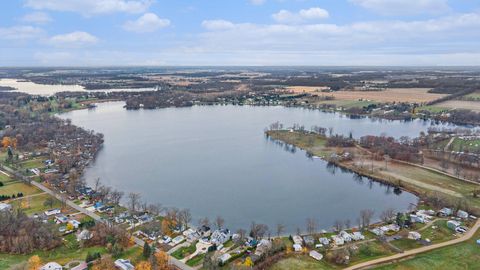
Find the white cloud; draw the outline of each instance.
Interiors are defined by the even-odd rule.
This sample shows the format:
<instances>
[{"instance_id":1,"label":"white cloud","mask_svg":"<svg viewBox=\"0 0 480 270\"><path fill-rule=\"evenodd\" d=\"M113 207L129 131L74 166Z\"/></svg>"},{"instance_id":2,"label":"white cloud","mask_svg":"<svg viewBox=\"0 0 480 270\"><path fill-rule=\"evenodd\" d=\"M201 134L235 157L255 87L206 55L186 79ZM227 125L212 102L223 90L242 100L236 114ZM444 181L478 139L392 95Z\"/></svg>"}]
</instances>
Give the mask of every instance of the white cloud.
<instances>
[{"instance_id":1,"label":"white cloud","mask_svg":"<svg viewBox=\"0 0 480 270\"><path fill-rule=\"evenodd\" d=\"M430 14L437 14L445 12L449 10L447 0L351 0L349 1L364 8L383 15L407 15Z\"/></svg>"},{"instance_id":2,"label":"white cloud","mask_svg":"<svg viewBox=\"0 0 480 270\"><path fill-rule=\"evenodd\" d=\"M444 55L447 60L453 63L453 54L462 55L464 60L467 55L476 55L476 60L480 54L480 41L478 37L478 30L480 26L480 13L466 13L426 20L403 21L399 20L368 21L345 24L330 24L326 23L304 24L254 24L248 23L232 24L226 29L207 28L207 32L201 34L198 40L192 43L191 50L185 50L192 55L221 55L222 59L229 56L234 57L240 62L262 60L266 65L268 59L275 61L277 65L289 62L300 65L304 63L315 64L311 61L320 61L316 64L323 64L322 60L328 58L331 65L336 56L343 60L342 64L347 63L349 58L342 57L347 55L353 58L365 60L367 55L375 56L375 60L379 64L389 64L388 59L396 59L390 64L408 64L406 60L423 59L420 55L429 55L424 62L429 63L435 62L434 55ZM405 55L405 61L401 60L401 55ZM417 64L415 61L409 64ZM381 56L385 59L383 63Z\"/></svg>"},{"instance_id":3,"label":"white cloud","mask_svg":"<svg viewBox=\"0 0 480 270\"><path fill-rule=\"evenodd\" d=\"M31 8L40 10L66 11L79 13L85 16L88 16L100 14L105 14L118 12L133 13L141 13L147 10L153 2L153 0L26 0L25 6Z\"/></svg>"},{"instance_id":4,"label":"white cloud","mask_svg":"<svg viewBox=\"0 0 480 270\"><path fill-rule=\"evenodd\" d=\"M164 28L170 25L170 20L161 18L156 15L157 14L151 13L146 13L140 17L136 20L132 21L127 21L123 26L124 29L128 31L140 33L153 32L161 28Z\"/></svg>"},{"instance_id":5,"label":"white cloud","mask_svg":"<svg viewBox=\"0 0 480 270\"><path fill-rule=\"evenodd\" d=\"M13 40L25 40L30 39L37 38L43 34L44 32L41 28L30 26L14 26L12 27L0 27L0 39Z\"/></svg>"},{"instance_id":6,"label":"white cloud","mask_svg":"<svg viewBox=\"0 0 480 270\"><path fill-rule=\"evenodd\" d=\"M325 19L329 17L328 11L324 9L315 7L308 9L303 9L298 12L293 12L286 10L281 10L271 16L276 21L280 23L299 23L304 22L308 20L314 20Z\"/></svg>"},{"instance_id":7,"label":"white cloud","mask_svg":"<svg viewBox=\"0 0 480 270\"><path fill-rule=\"evenodd\" d=\"M44 24L48 23L52 21L52 19L47 13L41 12L34 12L27 14L22 17L21 20L24 22L39 24Z\"/></svg>"},{"instance_id":8,"label":"white cloud","mask_svg":"<svg viewBox=\"0 0 480 270\"><path fill-rule=\"evenodd\" d=\"M204 20L202 23L202 27L206 28L205 29L214 31L217 30L227 30L232 28L235 26L232 22L225 20Z\"/></svg>"},{"instance_id":9,"label":"white cloud","mask_svg":"<svg viewBox=\"0 0 480 270\"><path fill-rule=\"evenodd\" d=\"M267 1L265 0L249 0L250 3L254 5L261 5L265 3Z\"/></svg>"},{"instance_id":10,"label":"white cloud","mask_svg":"<svg viewBox=\"0 0 480 270\"><path fill-rule=\"evenodd\" d=\"M71 33L56 35L52 37L48 40L48 43L58 47L82 47L86 45L90 45L94 44L98 42L98 38L86 32L80 31L71 32Z\"/></svg>"}]
</instances>

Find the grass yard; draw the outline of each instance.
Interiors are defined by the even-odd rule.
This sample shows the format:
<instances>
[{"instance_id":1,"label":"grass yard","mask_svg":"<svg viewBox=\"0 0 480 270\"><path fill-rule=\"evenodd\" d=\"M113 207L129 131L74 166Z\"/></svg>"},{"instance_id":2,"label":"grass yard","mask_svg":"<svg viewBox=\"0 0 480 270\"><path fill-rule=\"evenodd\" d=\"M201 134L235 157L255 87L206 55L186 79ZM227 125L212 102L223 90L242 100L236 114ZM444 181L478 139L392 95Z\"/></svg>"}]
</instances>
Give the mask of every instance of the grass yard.
<instances>
[{"instance_id":1,"label":"grass yard","mask_svg":"<svg viewBox=\"0 0 480 270\"><path fill-rule=\"evenodd\" d=\"M422 239L429 239L433 244L446 241L451 240L455 238L454 233L454 231L448 228L447 225L447 221L445 220L436 220L433 225L420 232L422 236ZM434 230L432 226L436 228Z\"/></svg>"},{"instance_id":2,"label":"grass yard","mask_svg":"<svg viewBox=\"0 0 480 270\"><path fill-rule=\"evenodd\" d=\"M196 255L196 256L192 258L187 261L186 262L187 265L193 267L199 265L203 260L205 256L205 253L201 253L203 254Z\"/></svg>"},{"instance_id":3,"label":"grass yard","mask_svg":"<svg viewBox=\"0 0 480 270\"><path fill-rule=\"evenodd\" d=\"M177 259L182 259L196 251L196 241L189 246L180 248L171 254L172 256L173 257Z\"/></svg>"},{"instance_id":4,"label":"grass yard","mask_svg":"<svg viewBox=\"0 0 480 270\"><path fill-rule=\"evenodd\" d=\"M19 163L20 167L24 168L25 169L41 168L45 167L44 162L47 159L41 158L32 158L34 159L27 160Z\"/></svg>"},{"instance_id":5,"label":"grass yard","mask_svg":"<svg viewBox=\"0 0 480 270\"><path fill-rule=\"evenodd\" d=\"M402 239L394 240L390 242L393 245L404 251L417 248L422 247L422 244L421 244L417 241L410 239L404 238ZM423 234L422 235L423 237Z\"/></svg>"},{"instance_id":6,"label":"grass yard","mask_svg":"<svg viewBox=\"0 0 480 270\"><path fill-rule=\"evenodd\" d=\"M451 246L438 249L415 256L414 258L396 263L378 267L374 269L381 270L405 270L409 269L422 270L436 269L437 270L453 270L476 269L480 269L480 246L475 241L480 238L480 231L477 231L473 238L465 242Z\"/></svg>"},{"instance_id":7,"label":"grass yard","mask_svg":"<svg viewBox=\"0 0 480 270\"><path fill-rule=\"evenodd\" d=\"M14 183L4 185L3 187L0 187L0 195L9 195L16 194L20 192L25 196L36 194L41 192L39 189L34 186L29 185L22 182L12 182Z\"/></svg>"},{"instance_id":8,"label":"grass yard","mask_svg":"<svg viewBox=\"0 0 480 270\"><path fill-rule=\"evenodd\" d=\"M343 107L344 109L359 108L365 107L372 104L376 104L378 103L373 101L359 100L323 100L325 101L320 101L315 104L319 105L326 104L330 105L334 105L337 107ZM328 96L328 92L326 95Z\"/></svg>"},{"instance_id":9,"label":"grass yard","mask_svg":"<svg viewBox=\"0 0 480 270\"><path fill-rule=\"evenodd\" d=\"M5 174L1 172L0 173L0 182L2 182L4 184L14 181L16 180L12 178Z\"/></svg>"},{"instance_id":10,"label":"grass yard","mask_svg":"<svg viewBox=\"0 0 480 270\"><path fill-rule=\"evenodd\" d=\"M273 270L289 270L293 269L312 270L324 270L337 269L341 269L341 267L337 267L330 265L323 260L319 262L310 257L306 255L296 255L283 259L273 265L270 269Z\"/></svg>"},{"instance_id":11,"label":"grass yard","mask_svg":"<svg viewBox=\"0 0 480 270\"><path fill-rule=\"evenodd\" d=\"M16 208L22 208L23 211L28 215L32 215L36 213L41 213L45 211L46 210L53 208L59 208L61 207L61 203L58 199L54 199L54 203L52 207L48 206L44 206L44 202L45 202L47 198L51 197L50 195L46 194L39 194L41 195L31 196L33 197L19 199L11 202L12 206ZM24 206L28 206L27 208L23 208L21 207L26 207ZM24 201L28 202L22 204L22 202L26 202Z\"/></svg>"},{"instance_id":12,"label":"grass yard","mask_svg":"<svg viewBox=\"0 0 480 270\"><path fill-rule=\"evenodd\" d=\"M372 241L374 242L370 242L363 244L358 245L359 248L357 253L351 256L350 265L352 265L366 261L386 256L391 255L394 253L392 252L377 241Z\"/></svg>"},{"instance_id":13,"label":"grass yard","mask_svg":"<svg viewBox=\"0 0 480 270\"><path fill-rule=\"evenodd\" d=\"M321 156L326 156L330 154L329 150L326 146L326 138L316 134L311 134L296 132L291 132L283 130L279 131L268 131L267 134L273 139L282 141L288 144L295 145L295 146L306 150L316 155Z\"/></svg>"}]
</instances>

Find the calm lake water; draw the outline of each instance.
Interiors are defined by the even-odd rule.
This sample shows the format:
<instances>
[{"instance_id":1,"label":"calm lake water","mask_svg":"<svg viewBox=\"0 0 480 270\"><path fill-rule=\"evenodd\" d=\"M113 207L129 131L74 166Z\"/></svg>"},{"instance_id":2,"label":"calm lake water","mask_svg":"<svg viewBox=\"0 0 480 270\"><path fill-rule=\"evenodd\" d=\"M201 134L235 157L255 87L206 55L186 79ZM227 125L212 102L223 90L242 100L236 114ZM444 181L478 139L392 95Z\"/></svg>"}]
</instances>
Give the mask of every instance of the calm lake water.
<instances>
[{"instance_id":1,"label":"calm lake water","mask_svg":"<svg viewBox=\"0 0 480 270\"><path fill-rule=\"evenodd\" d=\"M429 122L419 121L407 122L364 119L350 119L341 115L297 108L236 106L197 106L189 108L171 108L156 110L128 111L122 108L122 102L99 104L96 109L76 111L64 114L59 117L72 119L74 124L103 133L105 137L105 144L94 163L85 173L88 182L100 176L104 183L125 192L140 192L144 200L182 208L190 208L193 215L193 223L197 223L199 218L207 216L212 220L220 214L231 228L249 228L251 221L268 224L273 231L276 223L284 223L291 233L298 227L305 229L305 219L315 217L321 229L330 229L336 220L350 220L354 225L361 209L374 209L377 217L386 208L405 210L418 199L407 191L396 195L392 188L363 178L358 179L352 173L329 167L323 160L307 158L304 151L286 151L284 147L265 138L263 131L271 122L280 121L286 125L300 123L309 128L313 125L334 128L334 132L347 134L352 130L355 137L370 134L378 135L383 133L397 137L404 136L416 136L430 126Z\"/></svg>"}]
</instances>

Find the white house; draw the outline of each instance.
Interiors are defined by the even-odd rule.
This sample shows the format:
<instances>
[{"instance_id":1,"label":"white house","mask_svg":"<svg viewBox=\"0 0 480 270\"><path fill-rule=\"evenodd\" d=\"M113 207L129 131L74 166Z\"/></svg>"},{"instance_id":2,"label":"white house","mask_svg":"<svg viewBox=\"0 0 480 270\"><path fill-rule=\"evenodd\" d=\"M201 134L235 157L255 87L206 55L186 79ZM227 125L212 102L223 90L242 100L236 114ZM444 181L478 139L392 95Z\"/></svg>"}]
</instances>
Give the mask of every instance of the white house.
<instances>
[{"instance_id":1,"label":"white house","mask_svg":"<svg viewBox=\"0 0 480 270\"><path fill-rule=\"evenodd\" d=\"M339 237L344 238L342 239L346 242L350 242L352 241L352 237L349 233L345 231L341 231L339 234Z\"/></svg>"},{"instance_id":2,"label":"white house","mask_svg":"<svg viewBox=\"0 0 480 270\"><path fill-rule=\"evenodd\" d=\"M294 244L293 247L294 251L297 252L301 252L302 250L302 246L299 244Z\"/></svg>"},{"instance_id":3,"label":"white house","mask_svg":"<svg viewBox=\"0 0 480 270\"><path fill-rule=\"evenodd\" d=\"M454 230L461 225L461 223L457 221L453 220L449 220L448 222L447 220L447 227L453 230Z\"/></svg>"},{"instance_id":4,"label":"white house","mask_svg":"<svg viewBox=\"0 0 480 270\"><path fill-rule=\"evenodd\" d=\"M224 244L226 242L230 239L231 235L229 230L225 229L226 230L215 230L212 234L210 238L210 242L213 244L218 245Z\"/></svg>"},{"instance_id":5,"label":"white house","mask_svg":"<svg viewBox=\"0 0 480 270\"><path fill-rule=\"evenodd\" d=\"M185 237L181 235L178 236L172 239L172 241L171 241L173 245L176 245L184 241L185 239Z\"/></svg>"},{"instance_id":6,"label":"white house","mask_svg":"<svg viewBox=\"0 0 480 270\"><path fill-rule=\"evenodd\" d=\"M335 245L338 246L344 245L345 242L343 238L337 235L333 235L335 236L332 236L332 239Z\"/></svg>"},{"instance_id":7,"label":"white house","mask_svg":"<svg viewBox=\"0 0 480 270\"><path fill-rule=\"evenodd\" d=\"M451 216L453 214L453 210L449 208L444 208L439 211L439 215L442 216L446 217L447 216Z\"/></svg>"},{"instance_id":8,"label":"white house","mask_svg":"<svg viewBox=\"0 0 480 270\"><path fill-rule=\"evenodd\" d=\"M4 203L0 203L0 211L8 211L12 209L12 206L9 204Z\"/></svg>"},{"instance_id":9,"label":"white house","mask_svg":"<svg viewBox=\"0 0 480 270\"><path fill-rule=\"evenodd\" d=\"M319 241L322 245L326 246L329 245L330 241L329 239L325 237L321 237L320 239L319 237Z\"/></svg>"},{"instance_id":10,"label":"white house","mask_svg":"<svg viewBox=\"0 0 480 270\"><path fill-rule=\"evenodd\" d=\"M292 236L292 239L295 244L301 245L303 244L303 240L301 236L297 235L293 235L295 236Z\"/></svg>"},{"instance_id":11,"label":"white house","mask_svg":"<svg viewBox=\"0 0 480 270\"><path fill-rule=\"evenodd\" d=\"M461 210L458 210L457 213L457 217L464 219L467 219L469 216L470 215L466 212Z\"/></svg>"},{"instance_id":12,"label":"white house","mask_svg":"<svg viewBox=\"0 0 480 270\"><path fill-rule=\"evenodd\" d=\"M357 241L364 240L365 238L364 234L363 236L361 232L353 232L352 235L352 239L355 241Z\"/></svg>"},{"instance_id":13,"label":"white house","mask_svg":"<svg viewBox=\"0 0 480 270\"><path fill-rule=\"evenodd\" d=\"M266 253L272 246L272 245L271 241L264 239L262 239L257 245L257 247L254 254L258 256L260 256Z\"/></svg>"},{"instance_id":14,"label":"white house","mask_svg":"<svg viewBox=\"0 0 480 270\"><path fill-rule=\"evenodd\" d=\"M136 269L134 267L129 260L121 259L117 259L119 260L116 260L114 264L115 264L116 267L122 270L132 270Z\"/></svg>"},{"instance_id":15,"label":"white house","mask_svg":"<svg viewBox=\"0 0 480 270\"><path fill-rule=\"evenodd\" d=\"M417 240L421 239L421 234L417 232L413 231L411 231L410 233L409 231L408 238L408 239Z\"/></svg>"},{"instance_id":16,"label":"white house","mask_svg":"<svg viewBox=\"0 0 480 270\"><path fill-rule=\"evenodd\" d=\"M219 259L219 261L223 264L225 264L232 256L228 253L226 253L222 255Z\"/></svg>"},{"instance_id":17,"label":"white house","mask_svg":"<svg viewBox=\"0 0 480 270\"><path fill-rule=\"evenodd\" d=\"M51 210L47 210L43 213L47 216L50 216L60 214L61 212L61 210L59 209L49 209Z\"/></svg>"},{"instance_id":18,"label":"white house","mask_svg":"<svg viewBox=\"0 0 480 270\"><path fill-rule=\"evenodd\" d=\"M41 270L61 270L64 268L61 265L55 262L50 262L46 264L39 269Z\"/></svg>"},{"instance_id":19,"label":"white house","mask_svg":"<svg viewBox=\"0 0 480 270\"><path fill-rule=\"evenodd\" d=\"M314 250L313 250L309 252L309 256L313 258L318 261L322 260L323 259L323 255L318 252Z\"/></svg>"}]
</instances>

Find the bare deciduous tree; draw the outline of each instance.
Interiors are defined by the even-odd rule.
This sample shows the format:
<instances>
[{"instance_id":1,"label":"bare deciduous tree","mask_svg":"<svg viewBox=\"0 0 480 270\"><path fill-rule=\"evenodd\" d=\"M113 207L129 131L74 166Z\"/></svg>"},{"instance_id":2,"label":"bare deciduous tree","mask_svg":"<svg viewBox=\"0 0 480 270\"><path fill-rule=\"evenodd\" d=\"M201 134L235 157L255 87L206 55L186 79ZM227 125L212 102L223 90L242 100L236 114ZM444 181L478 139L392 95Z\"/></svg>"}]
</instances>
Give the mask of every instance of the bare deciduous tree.
<instances>
[{"instance_id":1,"label":"bare deciduous tree","mask_svg":"<svg viewBox=\"0 0 480 270\"><path fill-rule=\"evenodd\" d=\"M128 194L128 207L131 212L134 213L138 210L140 202L141 197L139 193L134 193L132 192Z\"/></svg>"}]
</instances>

